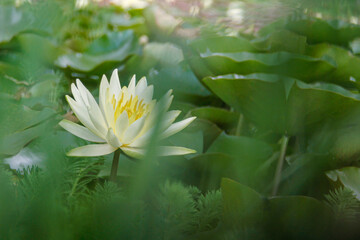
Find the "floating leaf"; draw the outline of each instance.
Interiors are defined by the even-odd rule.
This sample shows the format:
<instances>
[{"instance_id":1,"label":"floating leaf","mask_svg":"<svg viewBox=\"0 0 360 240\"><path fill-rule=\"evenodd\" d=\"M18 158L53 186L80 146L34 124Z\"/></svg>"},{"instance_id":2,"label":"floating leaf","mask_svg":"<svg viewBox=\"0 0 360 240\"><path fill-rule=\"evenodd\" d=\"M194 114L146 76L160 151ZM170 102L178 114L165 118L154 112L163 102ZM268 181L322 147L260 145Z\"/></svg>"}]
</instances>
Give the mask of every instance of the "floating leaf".
<instances>
[{"instance_id":1,"label":"floating leaf","mask_svg":"<svg viewBox=\"0 0 360 240\"><path fill-rule=\"evenodd\" d=\"M290 21L286 24L286 28L289 30L306 37L308 42L312 44L324 42L345 46L347 46L350 41L360 36L360 29L359 25L351 24L344 22L340 20L333 20L327 21L319 19L303 19L305 20L294 21Z\"/></svg>"},{"instance_id":2,"label":"floating leaf","mask_svg":"<svg viewBox=\"0 0 360 240\"><path fill-rule=\"evenodd\" d=\"M153 42L148 44L144 47L143 54L144 55L143 64L152 64L150 65L155 66L158 64L165 67L168 66L173 66L180 63L183 59L183 54L181 49L175 45L170 43L159 43Z\"/></svg>"},{"instance_id":3,"label":"floating leaf","mask_svg":"<svg viewBox=\"0 0 360 240\"><path fill-rule=\"evenodd\" d=\"M149 78L149 82L155 86L158 91L154 93L159 97L166 93L169 89L173 89L176 96L175 100L179 100L179 96L180 97L191 100L191 96L203 96L203 97L211 95L211 94L198 80L190 69L188 65L184 64L180 64L170 67L166 67L162 68L159 72L154 72L150 74Z\"/></svg>"},{"instance_id":4,"label":"floating leaf","mask_svg":"<svg viewBox=\"0 0 360 240\"><path fill-rule=\"evenodd\" d=\"M244 51L251 52L258 51L258 49L252 45L252 43L248 40L244 38L239 37L227 36L216 36L218 37L200 38L195 40L189 41L188 45L198 52L207 52L205 51L209 50L212 52L237 52Z\"/></svg>"},{"instance_id":5,"label":"floating leaf","mask_svg":"<svg viewBox=\"0 0 360 240\"><path fill-rule=\"evenodd\" d=\"M278 30L271 33L264 37L257 38L252 40L252 44L258 48L267 51L273 52L280 51L284 51L292 53L304 54L307 46L306 37L296 34L287 30L281 29L283 30ZM231 52L238 52L234 48ZM218 50L222 52L224 51Z\"/></svg>"},{"instance_id":6,"label":"floating leaf","mask_svg":"<svg viewBox=\"0 0 360 240\"><path fill-rule=\"evenodd\" d=\"M58 29L61 23L62 18L60 8L54 1L48 1L37 4L37 8L16 8L11 6L1 5L0 8L0 44L2 43L9 42L13 37L22 32L36 32L44 34L55 33L54 31Z\"/></svg>"},{"instance_id":7,"label":"floating leaf","mask_svg":"<svg viewBox=\"0 0 360 240\"><path fill-rule=\"evenodd\" d=\"M250 161L248 160L255 161L262 160L266 159L271 156L272 152L272 148L267 144L261 141L252 138L239 136L233 136L222 133L212 144L207 151L207 153L221 153L226 154L231 156L239 161Z\"/></svg>"},{"instance_id":8,"label":"floating leaf","mask_svg":"<svg viewBox=\"0 0 360 240\"><path fill-rule=\"evenodd\" d=\"M277 75L265 74L238 75L234 74L214 77L209 77L204 79L205 84L218 96L229 105L242 112L246 118L253 122L260 128L274 131L283 134L288 134L292 135L304 130L304 127L309 127L329 119L334 119L345 112L350 112L360 106L360 97L336 85L324 83L307 84L297 80Z\"/></svg>"},{"instance_id":9,"label":"floating leaf","mask_svg":"<svg viewBox=\"0 0 360 240\"><path fill-rule=\"evenodd\" d=\"M236 182L230 179L224 178L221 183L221 190L223 198L223 205L224 221L228 224L234 226L252 226L260 224L264 216L264 209L265 205L261 195L252 189L246 186Z\"/></svg>"},{"instance_id":10,"label":"floating leaf","mask_svg":"<svg viewBox=\"0 0 360 240\"><path fill-rule=\"evenodd\" d=\"M42 111L35 111L23 106L15 104L9 101L3 100L0 103L0 110L2 113L0 116L0 154L12 155L20 151L22 147L33 139L40 135L41 132L45 130L45 125L41 124L47 119L54 115L53 111L49 109L45 109Z\"/></svg>"},{"instance_id":11,"label":"floating leaf","mask_svg":"<svg viewBox=\"0 0 360 240\"><path fill-rule=\"evenodd\" d=\"M130 56L139 52L139 46L137 40L132 30L128 30L123 32L115 32L109 33L105 35L99 39L94 41L84 53L77 53L71 52L67 54L60 56L59 57L56 62L56 65L62 68L70 68L77 71L84 72L89 72L97 68L101 65L108 63L119 63L125 60Z\"/></svg>"},{"instance_id":12,"label":"floating leaf","mask_svg":"<svg viewBox=\"0 0 360 240\"><path fill-rule=\"evenodd\" d=\"M220 75L234 73L240 74L263 73L275 73L298 78L305 81L313 81L334 70L336 66L335 62L330 58L325 56L321 58L314 58L309 56L285 52L267 53L235 52L227 53L206 51L208 52L201 53L200 56L215 75Z\"/></svg>"},{"instance_id":13,"label":"floating leaf","mask_svg":"<svg viewBox=\"0 0 360 240\"><path fill-rule=\"evenodd\" d=\"M270 235L278 239L309 239L309 235L313 239L324 239L328 234L328 230L332 223L332 214L331 209L321 202L313 198L304 196L283 196L281 197L275 197L269 198L267 206L267 221L268 225L267 228Z\"/></svg>"},{"instance_id":14,"label":"floating leaf","mask_svg":"<svg viewBox=\"0 0 360 240\"><path fill-rule=\"evenodd\" d=\"M210 107L199 107L201 108L196 108L192 110L191 111L191 115L199 118L206 119L212 122L217 124L220 127L224 129L230 129L236 125L239 119L239 114L235 112L232 112L228 110L222 108Z\"/></svg>"}]
</instances>

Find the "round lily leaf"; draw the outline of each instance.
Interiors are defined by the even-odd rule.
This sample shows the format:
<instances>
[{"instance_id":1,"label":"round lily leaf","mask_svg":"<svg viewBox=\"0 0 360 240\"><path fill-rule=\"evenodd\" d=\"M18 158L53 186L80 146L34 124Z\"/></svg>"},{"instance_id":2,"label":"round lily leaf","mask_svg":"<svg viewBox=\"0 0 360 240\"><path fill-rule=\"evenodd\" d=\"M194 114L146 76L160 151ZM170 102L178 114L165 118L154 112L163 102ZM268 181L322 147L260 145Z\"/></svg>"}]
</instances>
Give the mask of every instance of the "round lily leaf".
<instances>
[{"instance_id":1,"label":"round lily leaf","mask_svg":"<svg viewBox=\"0 0 360 240\"><path fill-rule=\"evenodd\" d=\"M243 227L246 226L246 227L255 226L260 224L264 216L264 209L265 205L261 195L252 189L246 186L227 178L224 178L221 183L221 190L223 198L223 213L224 221L231 226Z\"/></svg>"},{"instance_id":2,"label":"round lily leaf","mask_svg":"<svg viewBox=\"0 0 360 240\"><path fill-rule=\"evenodd\" d=\"M277 75L265 74L238 75L234 74L214 77L208 77L203 80L210 89L225 102L236 109L242 112L246 118L262 129L269 130L282 134L294 135L303 130L327 120L333 120L345 112L351 112L360 106L360 96L338 86L333 84L323 83L309 84L293 79Z\"/></svg>"},{"instance_id":3,"label":"round lily leaf","mask_svg":"<svg viewBox=\"0 0 360 240\"><path fill-rule=\"evenodd\" d=\"M304 54L307 46L306 37L297 34L287 30L282 29L273 32L269 34L264 37L260 37L252 40L252 44L258 48L269 52L284 51L292 53ZM232 52L236 51L236 49L233 49Z\"/></svg>"},{"instance_id":4,"label":"round lily leaf","mask_svg":"<svg viewBox=\"0 0 360 240\"><path fill-rule=\"evenodd\" d=\"M285 52L265 53L239 52L223 53L225 52L212 52L209 50L200 54L200 56L215 75L221 75L235 73L239 74L264 73L274 73L288 76L298 78L304 81L312 81L333 71L336 67L336 63L329 57L325 56L320 58L316 58L304 55Z\"/></svg>"},{"instance_id":5,"label":"round lily leaf","mask_svg":"<svg viewBox=\"0 0 360 240\"><path fill-rule=\"evenodd\" d=\"M222 153L230 156L240 161L255 162L260 160L264 160L270 157L272 153L272 148L267 143L252 138L240 136L234 136L228 135L223 132L212 144L207 151L207 153Z\"/></svg>"},{"instance_id":6,"label":"round lily leaf","mask_svg":"<svg viewBox=\"0 0 360 240\"><path fill-rule=\"evenodd\" d=\"M244 38L239 37L227 36L216 36L218 37L200 38L195 40L189 41L188 45L192 48L198 52L205 52L209 50L213 52L235 52L246 51L253 52L258 51L258 49L252 45L252 43L248 40Z\"/></svg>"},{"instance_id":7,"label":"round lily leaf","mask_svg":"<svg viewBox=\"0 0 360 240\"><path fill-rule=\"evenodd\" d=\"M132 55L138 53L140 49L136 38L132 30L127 30L122 32L115 32L109 33L98 39L94 41L84 53L79 53L71 52L67 54L59 56L55 63L59 67L64 68L68 68L72 69L76 71L85 72L89 72L97 68L101 65L108 63L119 63L125 60Z\"/></svg>"},{"instance_id":8,"label":"round lily leaf","mask_svg":"<svg viewBox=\"0 0 360 240\"><path fill-rule=\"evenodd\" d=\"M322 58L327 56L333 59L336 63L336 69L319 80L326 82L330 82L339 84L348 87L352 87L355 83L360 81L360 75L358 70L356 70L360 68L360 58L354 55L350 52L344 48L332 45L326 43L320 44L307 47L307 54L313 57L318 58Z\"/></svg>"},{"instance_id":9,"label":"round lily leaf","mask_svg":"<svg viewBox=\"0 0 360 240\"><path fill-rule=\"evenodd\" d=\"M9 42L13 37L22 32L29 32L52 33L58 29L62 19L60 9L58 5L53 1L45 1L47 2L42 2L37 5L37 8L16 8L11 6L3 5L0 6L0 44L3 43Z\"/></svg>"},{"instance_id":10,"label":"round lily leaf","mask_svg":"<svg viewBox=\"0 0 360 240\"><path fill-rule=\"evenodd\" d=\"M324 239L329 234L328 230L332 222L332 213L330 208L323 203L313 198L304 196L285 196L283 197L274 197L269 199L266 210L267 222L267 229L270 235L277 239Z\"/></svg>"},{"instance_id":11,"label":"round lily leaf","mask_svg":"<svg viewBox=\"0 0 360 240\"><path fill-rule=\"evenodd\" d=\"M306 36L308 43L314 44L315 43L327 42L338 45L347 46L350 41L360 36L360 29L359 25L351 24L344 22L340 20L335 20L327 21L319 19L306 19L302 20L294 21L289 21L286 25L286 29L294 32L298 34Z\"/></svg>"},{"instance_id":12,"label":"round lily leaf","mask_svg":"<svg viewBox=\"0 0 360 240\"><path fill-rule=\"evenodd\" d=\"M45 109L42 111L35 111L21 105L15 104L9 101L2 100L0 103L0 110L2 113L0 116L0 154L9 155L13 155L20 151L25 145L45 131L46 127L46 120L53 116L54 116L54 111L49 109Z\"/></svg>"},{"instance_id":13,"label":"round lily leaf","mask_svg":"<svg viewBox=\"0 0 360 240\"><path fill-rule=\"evenodd\" d=\"M201 108L196 108L192 110L191 110L190 114L199 118L205 119L210 121L218 125L220 128L229 130L236 126L238 122L239 118L239 114L222 108L210 107L199 107Z\"/></svg>"},{"instance_id":14,"label":"round lily leaf","mask_svg":"<svg viewBox=\"0 0 360 240\"><path fill-rule=\"evenodd\" d=\"M272 179L273 173L273 167L271 164L267 166L262 167L268 159L272 156L273 150L271 146L264 142L252 138L240 136L232 136L222 133L213 143L206 152L208 154L222 154L233 159L231 160L227 174L222 177L229 177L241 183L254 188L255 189L262 192L266 189L268 180L269 174ZM260 171L261 168L264 171Z\"/></svg>"}]
</instances>

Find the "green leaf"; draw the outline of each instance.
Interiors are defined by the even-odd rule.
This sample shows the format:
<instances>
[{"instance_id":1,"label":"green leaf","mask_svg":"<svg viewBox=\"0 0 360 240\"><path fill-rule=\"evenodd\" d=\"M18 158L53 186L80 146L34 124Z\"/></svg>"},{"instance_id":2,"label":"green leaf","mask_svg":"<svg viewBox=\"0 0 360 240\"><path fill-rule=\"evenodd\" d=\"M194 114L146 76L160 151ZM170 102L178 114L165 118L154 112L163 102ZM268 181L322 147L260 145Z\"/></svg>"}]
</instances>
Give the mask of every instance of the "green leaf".
<instances>
[{"instance_id":1,"label":"green leaf","mask_svg":"<svg viewBox=\"0 0 360 240\"><path fill-rule=\"evenodd\" d=\"M304 81L313 81L331 72L336 68L336 63L330 58L325 56L321 58L316 58L304 55L285 52L267 53L237 52L226 53L222 52L211 52L209 50L200 54L200 56L215 75L221 75L235 73L239 74L264 73L275 73L298 78Z\"/></svg>"},{"instance_id":2,"label":"green leaf","mask_svg":"<svg viewBox=\"0 0 360 240\"><path fill-rule=\"evenodd\" d=\"M55 63L58 67L65 68L69 68L77 71L84 72L89 72L107 63L121 63L133 54L137 54L139 51L139 46L136 38L132 30L128 30L121 32L114 32L108 33L99 39L95 40L84 53L80 53L70 52L67 54L61 56L57 59Z\"/></svg>"},{"instance_id":3,"label":"green leaf","mask_svg":"<svg viewBox=\"0 0 360 240\"><path fill-rule=\"evenodd\" d=\"M344 186L345 187L352 190L355 194L356 198L360 200L360 168L356 167L346 167L341 169L330 171L326 173L329 178L334 181L340 181Z\"/></svg>"},{"instance_id":4,"label":"green leaf","mask_svg":"<svg viewBox=\"0 0 360 240\"><path fill-rule=\"evenodd\" d=\"M169 43L163 43L151 42L145 46L143 51L144 57L144 63L151 63L154 67L158 64L165 67L168 66L174 66L178 64L184 59L182 51L179 47L173 44Z\"/></svg>"},{"instance_id":5,"label":"green leaf","mask_svg":"<svg viewBox=\"0 0 360 240\"><path fill-rule=\"evenodd\" d=\"M281 29L283 30L278 30L271 33L264 37L257 38L252 40L252 44L258 48L264 50L272 52L280 51L284 51L292 53L304 54L307 46L306 37L296 34L287 30ZM238 52L234 48L231 52Z\"/></svg>"},{"instance_id":6,"label":"green leaf","mask_svg":"<svg viewBox=\"0 0 360 240\"><path fill-rule=\"evenodd\" d=\"M248 40L244 38L239 37L227 36L218 36L216 37L200 38L195 40L189 41L188 45L192 48L198 52L207 52L205 51L209 50L212 52L238 52L243 51L254 52L258 51L258 49L252 45L252 43Z\"/></svg>"},{"instance_id":7,"label":"green leaf","mask_svg":"<svg viewBox=\"0 0 360 240\"><path fill-rule=\"evenodd\" d=\"M5 6L0 6L0 33L1 31L0 39L0 43L6 42L10 41L13 37L22 31L24 31L32 20L32 19L31 15L27 14L20 10L13 7Z\"/></svg>"},{"instance_id":8,"label":"green leaf","mask_svg":"<svg viewBox=\"0 0 360 240\"><path fill-rule=\"evenodd\" d=\"M246 186L236 182L230 179L224 178L221 183L221 190L223 198L223 213L224 221L231 226L245 227L250 227L255 226L260 224L264 216L264 209L265 205L261 195L252 189Z\"/></svg>"},{"instance_id":9,"label":"green leaf","mask_svg":"<svg viewBox=\"0 0 360 240\"><path fill-rule=\"evenodd\" d=\"M197 131L187 131L186 129L181 132L174 135L166 139L166 143L167 142L171 143L169 144L175 146L180 146L192 149L196 151L196 153L184 156L185 158L189 158L195 155L201 154L203 152L204 140L202 131L200 129Z\"/></svg>"},{"instance_id":10,"label":"green leaf","mask_svg":"<svg viewBox=\"0 0 360 240\"><path fill-rule=\"evenodd\" d=\"M201 130L203 134L204 146L203 150L206 151L216 138L220 135L222 131L221 130L218 126L211 122L204 119L197 119L189 125L186 129L186 130L190 132L192 131L196 131L194 132Z\"/></svg>"},{"instance_id":11,"label":"green leaf","mask_svg":"<svg viewBox=\"0 0 360 240\"><path fill-rule=\"evenodd\" d=\"M56 46L50 39L36 34L30 33L21 33L23 34L19 34L16 38L18 41L23 53L35 60L44 62L46 64L52 64L56 59L63 51L60 47Z\"/></svg>"},{"instance_id":12,"label":"green leaf","mask_svg":"<svg viewBox=\"0 0 360 240\"><path fill-rule=\"evenodd\" d=\"M234 74L214 77L208 77L203 80L210 89L225 102L231 106L244 114L245 118L256 124L259 128L272 131L283 134L293 135L307 127L311 127L329 119L336 119L336 117L354 110L360 106L360 97L336 85L324 83L307 84L297 80L277 75L265 74L238 75Z\"/></svg>"},{"instance_id":13,"label":"green leaf","mask_svg":"<svg viewBox=\"0 0 360 240\"><path fill-rule=\"evenodd\" d=\"M270 235L277 239L309 239L309 235L313 239L321 239L328 234L328 230L331 225L332 215L331 209L321 202L313 198L304 196L285 196L283 197L277 197L269 198L267 206L267 229Z\"/></svg>"},{"instance_id":14,"label":"green leaf","mask_svg":"<svg viewBox=\"0 0 360 240\"><path fill-rule=\"evenodd\" d=\"M0 116L0 154L12 155L17 153L24 146L32 140L40 135L45 129L45 125L41 124L47 119L54 115L53 111L49 109L45 109L42 111L35 111L21 105L15 104L9 101L2 100L0 103L0 110L2 113Z\"/></svg>"},{"instance_id":15,"label":"green leaf","mask_svg":"<svg viewBox=\"0 0 360 240\"><path fill-rule=\"evenodd\" d=\"M234 179L236 178L236 171L234 171L234 160L229 156L225 154L219 153L205 153L194 156L184 163L185 164L184 168L185 174L183 174L184 180L186 182L199 187L200 189L205 191L219 189L222 178L226 177Z\"/></svg>"},{"instance_id":16,"label":"green leaf","mask_svg":"<svg viewBox=\"0 0 360 240\"><path fill-rule=\"evenodd\" d=\"M316 58L320 58L329 57L335 60L337 66L335 70L320 79L321 81L326 82L331 82L351 87L351 86L355 85L355 81L358 82L360 81L360 75L358 70L360 66L360 58L354 55L350 52L344 48L324 43L312 46L308 46L307 50L307 54L311 56Z\"/></svg>"},{"instance_id":17,"label":"green leaf","mask_svg":"<svg viewBox=\"0 0 360 240\"><path fill-rule=\"evenodd\" d=\"M10 6L0 6L0 44L3 43L9 42L13 37L22 32L38 32L43 34L46 33L55 33L54 31L58 29L62 19L60 8L54 1L48 1L37 4L36 8L27 8L25 7L21 8L17 8Z\"/></svg>"},{"instance_id":18,"label":"green leaf","mask_svg":"<svg viewBox=\"0 0 360 240\"><path fill-rule=\"evenodd\" d=\"M223 177L229 177L241 183L251 187L261 192L266 191L267 184L263 184L266 182L273 177L273 166L270 164L269 166L265 166L268 159L272 156L273 150L271 146L264 142L253 138L238 136L232 136L222 133L213 143L206 152L208 154L222 154L232 159L227 170L227 175L223 175ZM221 157L218 161L222 161Z\"/></svg>"},{"instance_id":19,"label":"green leaf","mask_svg":"<svg viewBox=\"0 0 360 240\"><path fill-rule=\"evenodd\" d=\"M207 153L222 153L231 156L239 161L254 162L261 160L264 160L270 157L272 153L272 148L267 143L252 138L240 136L234 136L228 135L223 132L212 144L207 151Z\"/></svg>"},{"instance_id":20,"label":"green leaf","mask_svg":"<svg viewBox=\"0 0 360 240\"><path fill-rule=\"evenodd\" d=\"M198 80L190 69L187 64L179 64L176 66L166 67L162 68L159 72L155 71L149 74L148 80L149 84L154 84L156 91L155 93L157 98L159 98L165 94L169 89L174 89L175 100L187 100L191 101L193 96L200 96L205 97L211 95L211 94ZM200 101L192 101L197 105Z\"/></svg>"},{"instance_id":21,"label":"green leaf","mask_svg":"<svg viewBox=\"0 0 360 240\"><path fill-rule=\"evenodd\" d=\"M289 21L286 25L286 29L287 29L301 35L306 36L308 43L313 44L317 43L326 42L334 44L343 46L347 46L348 42L360 36L360 29L359 25L350 24L339 20L335 20L327 21L319 19L303 19L305 20L293 21Z\"/></svg>"},{"instance_id":22,"label":"green leaf","mask_svg":"<svg viewBox=\"0 0 360 240\"><path fill-rule=\"evenodd\" d=\"M199 118L205 119L210 121L218 125L220 128L225 129L230 129L236 126L238 122L239 118L239 114L235 112L232 112L223 108L209 107L199 107L201 108L196 108L190 111L190 114Z\"/></svg>"}]
</instances>

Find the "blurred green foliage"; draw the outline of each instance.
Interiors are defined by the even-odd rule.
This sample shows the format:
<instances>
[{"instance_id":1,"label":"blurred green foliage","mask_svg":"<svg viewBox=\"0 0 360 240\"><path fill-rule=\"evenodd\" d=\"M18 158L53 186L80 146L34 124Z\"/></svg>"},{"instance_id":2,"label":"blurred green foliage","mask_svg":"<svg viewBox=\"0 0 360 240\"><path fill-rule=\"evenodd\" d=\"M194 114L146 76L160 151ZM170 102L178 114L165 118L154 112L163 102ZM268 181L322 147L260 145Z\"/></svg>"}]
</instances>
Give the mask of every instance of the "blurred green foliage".
<instances>
[{"instance_id":1,"label":"blurred green foliage","mask_svg":"<svg viewBox=\"0 0 360 240\"><path fill-rule=\"evenodd\" d=\"M76 9L75 1L8 1L0 2L0 239L260 239L358 239L360 216L360 169L360 65L359 50L360 28L358 24L359 1L220 1L153 1L149 6L128 8L104 1ZM114 68L118 68L121 85L126 85L133 74L146 77L155 90L154 96L158 99L172 88L175 98L171 108L182 110L180 118L196 115L196 119L188 128L166 140L166 145L179 145L197 150L195 155L157 158L151 148L146 158L135 161L121 154L116 183L108 181L112 156L88 158L70 158L65 155L68 150L86 143L60 128L57 123L64 118L77 122L65 100L65 95L70 93L70 84L80 78L96 97L102 73L108 76ZM154 148L160 141L155 135L150 147Z\"/></svg>"}]
</instances>

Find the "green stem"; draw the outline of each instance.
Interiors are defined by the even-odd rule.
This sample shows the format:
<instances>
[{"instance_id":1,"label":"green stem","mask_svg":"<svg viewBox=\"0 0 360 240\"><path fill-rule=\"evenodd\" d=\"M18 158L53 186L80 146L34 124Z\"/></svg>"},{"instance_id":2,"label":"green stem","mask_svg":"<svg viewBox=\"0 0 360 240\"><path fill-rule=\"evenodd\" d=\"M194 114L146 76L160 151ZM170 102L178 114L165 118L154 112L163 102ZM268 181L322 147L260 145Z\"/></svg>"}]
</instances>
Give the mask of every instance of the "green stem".
<instances>
[{"instance_id":1,"label":"green stem","mask_svg":"<svg viewBox=\"0 0 360 240\"><path fill-rule=\"evenodd\" d=\"M272 193L273 196L276 196L279 186L281 178L281 173L284 161L286 155L286 151L289 139L288 136L284 135L282 139L281 148L279 157L278 161L274 178L274 183Z\"/></svg>"},{"instance_id":2,"label":"green stem","mask_svg":"<svg viewBox=\"0 0 360 240\"><path fill-rule=\"evenodd\" d=\"M121 149L117 149L114 153L114 155L112 164L110 177L110 181L116 182L117 173L119 161Z\"/></svg>"},{"instance_id":3,"label":"green stem","mask_svg":"<svg viewBox=\"0 0 360 240\"><path fill-rule=\"evenodd\" d=\"M235 134L236 136L240 136L241 134L241 132L244 120L244 115L242 114L239 115L238 123L236 128L236 132Z\"/></svg>"}]
</instances>

